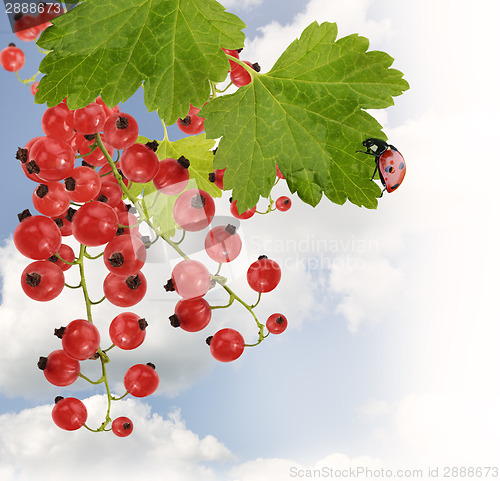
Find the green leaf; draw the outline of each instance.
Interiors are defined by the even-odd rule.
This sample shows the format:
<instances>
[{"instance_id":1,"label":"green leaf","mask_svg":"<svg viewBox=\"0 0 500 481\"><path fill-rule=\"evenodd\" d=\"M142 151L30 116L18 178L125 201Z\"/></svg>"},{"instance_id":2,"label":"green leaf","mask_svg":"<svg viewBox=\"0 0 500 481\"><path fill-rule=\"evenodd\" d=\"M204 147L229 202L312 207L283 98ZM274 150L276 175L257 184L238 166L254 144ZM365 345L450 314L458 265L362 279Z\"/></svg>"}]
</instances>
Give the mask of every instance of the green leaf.
<instances>
[{"instance_id":1,"label":"green leaf","mask_svg":"<svg viewBox=\"0 0 500 481\"><path fill-rule=\"evenodd\" d=\"M214 140L206 139L205 133L200 135L187 137L173 142L167 140L160 142L156 153L159 159L186 157L190 162L189 172L191 177L185 189L202 189L214 197L221 197L221 190L208 180L209 173L213 171L213 155L212 150L215 144ZM134 183L129 188L130 193L136 197L141 196L152 222L164 236L171 237L175 235L177 226L173 217L173 207L180 194L174 195L166 195L159 193L152 182L144 184ZM137 142L145 144L151 140L140 136Z\"/></svg>"},{"instance_id":2,"label":"green leaf","mask_svg":"<svg viewBox=\"0 0 500 481\"><path fill-rule=\"evenodd\" d=\"M393 104L393 98L409 88L400 71L389 68L394 60L384 52L368 51L368 40L355 34L337 40L337 24L313 22L286 50L267 74L251 72L253 81L233 94L217 98L206 105L200 113L205 119L205 130L209 138L222 137L215 158L214 166L219 169L226 168L224 179L225 188L231 189L241 211L253 206L258 202L260 196L267 197L274 183L277 164L285 177L291 192L296 192L303 201L315 207L324 193L333 203L342 204L348 199L358 206L376 208L381 189L371 179L375 166L373 157L355 151L363 149L362 141L370 137L386 139L378 122L363 110L385 108Z\"/></svg>"},{"instance_id":3,"label":"green leaf","mask_svg":"<svg viewBox=\"0 0 500 481\"><path fill-rule=\"evenodd\" d=\"M144 100L149 111L157 110L168 126L187 114L190 103L200 108L209 98L210 91L209 80L220 83L227 77L228 61L220 46L236 49L243 46L245 36L240 30L246 26L238 17L225 11L224 7L214 0L94 0L87 0L55 20L54 25L46 30L37 42L40 47L51 51L41 62L39 69L45 75L41 80L35 101L53 106L66 97L69 108L80 108L95 100L99 93L108 105L113 106L128 99L144 83Z\"/></svg>"}]
</instances>

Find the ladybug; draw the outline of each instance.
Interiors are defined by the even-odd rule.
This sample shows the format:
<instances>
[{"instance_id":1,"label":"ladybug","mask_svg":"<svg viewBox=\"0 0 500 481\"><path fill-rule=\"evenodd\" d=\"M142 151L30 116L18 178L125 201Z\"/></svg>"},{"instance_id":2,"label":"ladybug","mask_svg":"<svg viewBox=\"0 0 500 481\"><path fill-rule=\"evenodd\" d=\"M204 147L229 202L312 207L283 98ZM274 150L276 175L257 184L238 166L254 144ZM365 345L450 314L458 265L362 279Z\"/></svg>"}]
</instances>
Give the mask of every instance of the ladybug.
<instances>
[{"instance_id":1,"label":"ladybug","mask_svg":"<svg viewBox=\"0 0 500 481\"><path fill-rule=\"evenodd\" d=\"M371 180L373 180L378 170L380 179L386 190L390 193L397 189L404 179L406 171L406 164L404 159L400 152L392 145L388 144L382 140L374 138L370 138L363 141L363 145L368 150L364 151L358 151L366 154L375 156L376 167Z\"/></svg>"}]
</instances>

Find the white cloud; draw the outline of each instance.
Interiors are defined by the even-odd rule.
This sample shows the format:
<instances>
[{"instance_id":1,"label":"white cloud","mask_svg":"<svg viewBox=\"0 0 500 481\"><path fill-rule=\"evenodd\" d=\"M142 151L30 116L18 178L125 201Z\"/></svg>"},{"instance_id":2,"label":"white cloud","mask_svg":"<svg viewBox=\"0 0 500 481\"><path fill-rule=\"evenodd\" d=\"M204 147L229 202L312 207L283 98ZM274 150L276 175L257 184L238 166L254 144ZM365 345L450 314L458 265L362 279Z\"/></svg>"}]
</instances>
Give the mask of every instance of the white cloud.
<instances>
[{"instance_id":1,"label":"white cloud","mask_svg":"<svg viewBox=\"0 0 500 481\"><path fill-rule=\"evenodd\" d=\"M259 5L263 4L263 0L221 0L220 2L223 6L230 10L248 10L254 8Z\"/></svg>"},{"instance_id":2,"label":"white cloud","mask_svg":"<svg viewBox=\"0 0 500 481\"><path fill-rule=\"evenodd\" d=\"M330 0L312 0L307 3L303 11L296 15L290 24L283 25L276 21L259 28L260 35L252 39L247 39L245 49L241 55L242 59L247 59L253 62L258 61L264 72L268 71L286 48L294 39L299 37L301 33L308 25L314 21L321 23L326 21L331 22L336 22L339 29L339 38L354 33L358 33L373 40L383 37L390 36L390 19L385 19L378 22L367 20L367 9L374 0L355 0L347 2L334 2Z\"/></svg>"},{"instance_id":3,"label":"white cloud","mask_svg":"<svg viewBox=\"0 0 500 481\"><path fill-rule=\"evenodd\" d=\"M374 478L371 476L366 476L368 468L374 471L384 467L384 463L379 459L368 456L361 456L352 458L342 453L334 453L310 465L301 464L289 459L271 458L261 458L240 464L231 470L231 476L230 481L288 481L291 479L325 479L346 478L355 477L362 480ZM352 471L356 472L357 476L351 476Z\"/></svg>"},{"instance_id":4,"label":"white cloud","mask_svg":"<svg viewBox=\"0 0 500 481\"><path fill-rule=\"evenodd\" d=\"M216 476L211 463L219 464L235 458L226 447L210 435L201 438L188 429L177 411L172 412L165 418L152 412L148 405L133 399L116 402L114 416L128 416L134 424L134 432L126 438L119 438L111 433L92 433L82 428L75 432L67 432L56 427L51 418L52 405L44 405L24 410L19 413L0 415L1 430L0 435L0 479L22 481L36 479L41 481L69 477L76 481L102 476L111 481L115 481L131 476L140 476L152 481L168 479L179 481L188 481L201 479L214 480ZM106 400L104 396L94 396L83 400L89 413L88 425L99 419L105 409Z\"/></svg>"}]
</instances>

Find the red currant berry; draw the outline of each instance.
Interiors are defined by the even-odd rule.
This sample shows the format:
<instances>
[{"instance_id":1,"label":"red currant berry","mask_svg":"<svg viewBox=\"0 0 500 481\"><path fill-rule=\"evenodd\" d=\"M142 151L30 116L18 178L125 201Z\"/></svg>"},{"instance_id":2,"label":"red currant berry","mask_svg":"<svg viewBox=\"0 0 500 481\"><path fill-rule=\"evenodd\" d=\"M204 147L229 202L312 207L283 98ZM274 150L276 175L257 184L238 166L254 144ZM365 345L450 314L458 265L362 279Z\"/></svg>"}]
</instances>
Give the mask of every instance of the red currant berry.
<instances>
[{"instance_id":1,"label":"red currant berry","mask_svg":"<svg viewBox=\"0 0 500 481\"><path fill-rule=\"evenodd\" d=\"M63 216L53 217L52 219L58 228L61 235L64 236L72 236L72 222L68 219L72 218L72 213L76 211L70 207L67 212Z\"/></svg>"},{"instance_id":2,"label":"red currant berry","mask_svg":"<svg viewBox=\"0 0 500 481\"><path fill-rule=\"evenodd\" d=\"M73 249L69 246L65 244L61 244L61 245L57 251L57 253L63 259L67 262L64 262L55 255L55 254L47 259L48 260L61 268L62 271L65 271L72 267L72 265L67 263L68 262L74 262L75 256Z\"/></svg>"},{"instance_id":3,"label":"red currant berry","mask_svg":"<svg viewBox=\"0 0 500 481\"><path fill-rule=\"evenodd\" d=\"M58 266L51 262L45 260L43 261L36 261L28 265L23 271L21 277L21 286L26 295L32 299L41 302L46 302L54 299L61 293L64 287L65 279L62 269Z\"/></svg>"},{"instance_id":4,"label":"red currant berry","mask_svg":"<svg viewBox=\"0 0 500 481\"><path fill-rule=\"evenodd\" d=\"M104 294L110 303L119 307L130 307L141 301L145 296L147 289L146 277L139 271L136 275L132 275L128 277L124 277L118 276L112 273L108 274L103 283Z\"/></svg>"},{"instance_id":5,"label":"red currant berry","mask_svg":"<svg viewBox=\"0 0 500 481\"><path fill-rule=\"evenodd\" d=\"M284 179L284 177L279 168L277 164L276 166L277 173L277 177L280 179Z\"/></svg>"},{"instance_id":6,"label":"red currant berry","mask_svg":"<svg viewBox=\"0 0 500 481\"><path fill-rule=\"evenodd\" d=\"M20 70L24 66L25 60L25 56L22 50L16 47L12 42L8 47L4 48L0 53L0 63L4 69L10 72L15 72Z\"/></svg>"},{"instance_id":7,"label":"red currant berry","mask_svg":"<svg viewBox=\"0 0 500 481\"><path fill-rule=\"evenodd\" d=\"M190 299L204 296L208 291L210 287L210 274L207 268L199 261L188 259L180 262L172 269L172 282L177 293L184 299Z\"/></svg>"},{"instance_id":8,"label":"red currant berry","mask_svg":"<svg viewBox=\"0 0 500 481\"><path fill-rule=\"evenodd\" d=\"M214 172L209 174L209 181L214 183L219 189L224 190L223 181L223 179L226 168L222 169L215 169Z\"/></svg>"},{"instance_id":9,"label":"red currant berry","mask_svg":"<svg viewBox=\"0 0 500 481\"><path fill-rule=\"evenodd\" d=\"M94 200L105 200L105 203L113 207L117 207L122 201L123 192L120 186L113 177L104 177L101 183L101 187L99 191L94 198Z\"/></svg>"},{"instance_id":10,"label":"red currant berry","mask_svg":"<svg viewBox=\"0 0 500 481\"><path fill-rule=\"evenodd\" d=\"M147 255L145 246L141 239L133 235L122 235L112 239L106 246L103 257L105 265L110 272L118 276L127 277L140 271L145 263Z\"/></svg>"},{"instance_id":11,"label":"red currant berry","mask_svg":"<svg viewBox=\"0 0 500 481\"><path fill-rule=\"evenodd\" d=\"M30 87L30 90L33 96L35 96L38 90L39 81L32 83Z\"/></svg>"},{"instance_id":12,"label":"red currant berry","mask_svg":"<svg viewBox=\"0 0 500 481\"><path fill-rule=\"evenodd\" d=\"M201 109L194 107L191 104L187 116L183 118L179 118L177 121L177 125L182 132L188 135L193 135L200 134L204 129L204 118L197 116Z\"/></svg>"},{"instance_id":13,"label":"red currant berry","mask_svg":"<svg viewBox=\"0 0 500 481\"><path fill-rule=\"evenodd\" d=\"M270 316L269 317L266 322L266 327L270 333L275 334L279 334L283 332L287 327L287 319L284 315L279 313L275 313Z\"/></svg>"},{"instance_id":14,"label":"red currant berry","mask_svg":"<svg viewBox=\"0 0 500 481\"><path fill-rule=\"evenodd\" d=\"M26 42L33 41L38 37L41 32L41 30L38 19L32 15L28 14L24 14L15 20L13 27L13 30L17 38L21 40Z\"/></svg>"},{"instance_id":15,"label":"red currant berry","mask_svg":"<svg viewBox=\"0 0 500 481\"><path fill-rule=\"evenodd\" d=\"M291 199L286 196L280 196L276 201L276 209L283 212L287 211L290 209L292 204Z\"/></svg>"},{"instance_id":16,"label":"red currant berry","mask_svg":"<svg viewBox=\"0 0 500 481\"><path fill-rule=\"evenodd\" d=\"M226 54L236 58L239 59L239 51L237 50L233 50L222 48L222 49ZM237 65L233 60L229 59L230 66L231 70L232 70L235 65Z\"/></svg>"},{"instance_id":17,"label":"red currant berry","mask_svg":"<svg viewBox=\"0 0 500 481\"><path fill-rule=\"evenodd\" d=\"M46 109L42 117L41 123L43 131L47 137L51 136L68 141L74 136L73 119L73 112L69 110L65 103L62 102L54 107L50 107Z\"/></svg>"},{"instance_id":18,"label":"red currant berry","mask_svg":"<svg viewBox=\"0 0 500 481\"><path fill-rule=\"evenodd\" d=\"M118 112L110 115L106 121L104 128L104 135L110 145L119 150L125 149L132 146L137 140L139 132L139 128L135 118L126 113Z\"/></svg>"},{"instance_id":19,"label":"red currant berry","mask_svg":"<svg viewBox=\"0 0 500 481\"><path fill-rule=\"evenodd\" d=\"M251 288L257 292L264 293L272 291L278 284L281 278L281 270L278 264L265 256L262 256L250 266L247 272L247 280Z\"/></svg>"},{"instance_id":20,"label":"red currant berry","mask_svg":"<svg viewBox=\"0 0 500 481\"><path fill-rule=\"evenodd\" d=\"M62 139L54 137L44 137L36 142L32 147L30 151L30 159L34 160L39 169L38 176L45 181L59 181L69 176L74 168L75 156L72 148L67 142Z\"/></svg>"},{"instance_id":21,"label":"red currant berry","mask_svg":"<svg viewBox=\"0 0 500 481\"><path fill-rule=\"evenodd\" d=\"M244 350L244 339L238 331L230 328L226 328L218 331L212 337L207 339L210 346L210 352L215 359L221 362L228 362L233 361L240 357Z\"/></svg>"},{"instance_id":22,"label":"red currant berry","mask_svg":"<svg viewBox=\"0 0 500 481\"><path fill-rule=\"evenodd\" d=\"M195 189L191 189L182 193L175 202L173 209L173 216L175 221L179 227L187 231L200 231L209 225L215 214L215 204L213 198L206 191Z\"/></svg>"},{"instance_id":23,"label":"red currant berry","mask_svg":"<svg viewBox=\"0 0 500 481\"><path fill-rule=\"evenodd\" d=\"M235 226L229 225L225 226L218 226L210 230L206 236L204 245L206 252L210 258L219 263L225 263L234 260L240 253L242 246L242 242L240 236L237 234Z\"/></svg>"},{"instance_id":24,"label":"red currant berry","mask_svg":"<svg viewBox=\"0 0 500 481\"><path fill-rule=\"evenodd\" d=\"M146 364L138 364L129 368L124 377L124 384L127 392L136 397L145 397L154 393L159 385L159 377L153 364L150 363Z\"/></svg>"},{"instance_id":25,"label":"red currant berry","mask_svg":"<svg viewBox=\"0 0 500 481\"><path fill-rule=\"evenodd\" d=\"M162 160L159 164L159 169L153 180L154 185L158 191L166 195L173 195L178 194L186 188L190 178L188 169L190 164L189 160L182 156L178 159L169 158Z\"/></svg>"},{"instance_id":26,"label":"red currant berry","mask_svg":"<svg viewBox=\"0 0 500 481\"><path fill-rule=\"evenodd\" d=\"M146 183L152 180L159 170L159 160L154 150L150 146L138 143L129 147L123 151L120 160L121 171L122 171L126 178L133 182L142 183Z\"/></svg>"},{"instance_id":27,"label":"red currant berry","mask_svg":"<svg viewBox=\"0 0 500 481\"><path fill-rule=\"evenodd\" d=\"M36 215L23 219L14 231L13 238L16 248L23 256L36 260L44 260L50 257L59 249L62 239L58 226L48 217Z\"/></svg>"},{"instance_id":28,"label":"red currant berry","mask_svg":"<svg viewBox=\"0 0 500 481\"><path fill-rule=\"evenodd\" d=\"M78 319L70 322L66 327L61 329L62 333L62 347L65 353L70 357L79 361L86 360L93 356L99 348L100 342L100 335L98 330L92 323L87 320L82 319Z\"/></svg>"},{"instance_id":29,"label":"red currant berry","mask_svg":"<svg viewBox=\"0 0 500 481\"><path fill-rule=\"evenodd\" d=\"M73 124L76 131L85 135L90 135L102 131L106 120L106 116L103 108L95 102L92 102L85 107L73 111Z\"/></svg>"},{"instance_id":30,"label":"red currant berry","mask_svg":"<svg viewBox=\"0 0 500 481\"><path fill-rule=\"evenodd\" d=\"M78 379L80 371L80 362L71 358L61 349L52 352L46 357L41 357L38 363L38 367L42 370L47 381L54 385L61 387L70 385Z\"/></svg>"},{"instance_id":31,"label":"red currant berry","mask_svg":"<svg viewBox=\"0 0 500 481\"><path fill-rule=\"evenodd\" d=\"M131 420L127 417L119 417L114 419L111 427L112 431L116 436L121 437L127 437L132 433L133 429L133 424Z\"/></svg>"},{"instance_id":32,"label":"red currant berry","mask_svg":"<svg viewBox=\"0 0 500 481\"><path fill-rule=\"evenodd\" d=\"M204 298L200 297L192 299L182 299L178 301L175 307L175 315L170 317L171 323L174 327L180 327L184 330L190 332L197 332L205 328L209 323L211 319L211 311L210 306Z\"/></svg>"},{"instance_id":33,"label":"red currant berry","mask_svg":"<svg viewBox=\"0 0 500 481\"><path fill-rule=\"evenodd\" d=\"M76 430L82 427L85 423L87 419L88 413L86 408L82 401L72 397L69 397L58 400L52 410L52 418L54 422L59 428L70 431Z\"/></svg>"},{"instance_id":34,"label":"red currant berry","mask_svg":"<svg viewBox=\"0 0 500 481\"><path fill-rule=\"evenodd\" d=\"M231 199L230 210L231 214L236 218L242 220L248 219L252 217L255 213L257 207L255 206L252 208L247 210L240 214L238 211L237 205L237 201L236 200L232 201Z\"/></svg>"},{"instance_id":35,"label":"red currant berry","mask_svg":"<svg viewBox=\"0 0 500 481\"><path fill-rule=\"evenodd\" d=\"M21 166L24 173L29 179L35 182L40 183L44 181L35 173L39 170L38 166L32 164L35 162L31 162L31 157L30 152L32 147L36 142L45 137L39 136L28 141L24 147L24 151L22 148L16 155L16 159L17 158L21 160Z\"/></svg>"},{"instance_id":36,"label":"red currant berry","mask_svg":"<svg viewBox=\"0 0 500 481\"><path fill-rule=\"evenodd\" d=\"M66 191L69 197L73 202L82 203L88 202L96 197L100 190L101 186L101 179L95 170L86 166L75 167L74 169L69 177L65 179L65 183L64 183Z\"/></svg>"},{"instance_id":37,"label":"red currant berry","mask_svg":"<svg viewBox=\"0 0 500 481\"><path fill-rule=\"evenodd\" d=\"M96 201L91 201L80 207L73 216L72 225L72 229L73 235L78 242L87 246L98 246L108 243L116 234L118 226L118 216L112 207L104 203Z\"/></svg>"},{"instance_id":38,"label":"red currant berry","mask_svg":"<svg viewBox=\"0 0 500 481\"><path fill-rule=\"evenodd\" d=\"M66 212L70 205L70 199L63 185L58 182L46 182L38 185L38 186L33 193L32 198L33 205L37 211L44 215L52 217L56 217Z\"/></svg>"},{"instance_id":39,"label":"red currant berry","mask_svg":"<svg viewBox=\"0 0 500 481\"><path fill-rule=\"evenodd\" d=\"M252 75L241 65L234 62L230 73L230 77L233 84L237 87L241 87L250 83L252 79ZM260 67L257 63L253 64L248 61L242 61L256 71L260 71Z\"/></svg>"},{"instance_id":40,"label":"red currant berry","mask_svg":"<svg viewBox=\"0 0 500 481\"><path fill-rule=\"evenodd\" d=\"M109 333L112 343L121 349L126 350L131 350L136 348L142 344L145 338L147 323L145 319L132 312L124 312L117 315L110 324Z\"/></svg>"}]
</instances>

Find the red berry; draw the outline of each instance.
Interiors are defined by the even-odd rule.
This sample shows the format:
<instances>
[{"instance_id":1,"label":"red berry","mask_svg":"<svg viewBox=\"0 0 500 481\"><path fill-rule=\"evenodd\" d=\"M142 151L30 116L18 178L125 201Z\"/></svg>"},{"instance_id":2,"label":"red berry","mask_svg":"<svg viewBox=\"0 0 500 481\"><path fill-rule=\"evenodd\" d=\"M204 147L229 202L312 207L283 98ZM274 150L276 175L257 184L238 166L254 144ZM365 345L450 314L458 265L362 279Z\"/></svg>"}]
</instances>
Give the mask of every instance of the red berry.
<instances>
[{"instance_id":1,"label":"red berry","mask_svg":"<svg viewBox=\"0 0 500 481\"><path fill-rule=\"evenodd\" d=\"M213 357L220 362L228 362L233 361L240 357L244 350L244 339L238 331L230 328L226 328L218 331L209 339L210 351Z\"/></svg>"},{"instance_id":2,"label":"red berry","mask_svg":"<svg viewBox=\"0 0 500 481\"><path fill-rule=\"evenodd\" d=\"M36 174L42 179L48 181L59 181L69 176L74 168L75 156L72 148L67 142L60 138L54 137L44 137L36 142L32 147L30 151L30 160L34 160L40 171Z\"/></svg>"},{"instance_id":3,"label":"red berry","mask_svg":"<svg viewBox=\"0 0 500 481\"><path fill-rule=\"evenodd\" d=\"M52 410L52 418L55 424L62 429L72 431L79 429L85 424L88 415L87 410L82 401L72 397L68 397L57 401Z\"/></svg>"},{"instance_id":4,"label":"red berry","mask_svg":"<svg viewBox=\"0 0 500 481\"><path fill-rule=\"evenodd\" d=\"M33 193L32 200L35 209L42 214L51 217L56 217L66 212L70 205L70 199L63 185L58 182L45 182L40 184L39 184Z\"/></svg>"},{"instance_id":5,"label":"red berry","mask_svg":"<svg viewBox=\"0 0 500 481\"><path fill-rule=\"evenodd\" d=\"M200 231L210 224L215 214L215 204L213 198L206 191L195 189L191 189L182 193L175 202L173 209L173 216L175 221L179 227L187 231Z\"/></svg>"},{"instance_id":6,"label":"red berry","mask_svg":"<svg viewBox=\"0 0 500 481\"><path fill-rule=\"evenodd\" d=\"M60 231L56 224L50 218L38 215L28 217L21 221L14 231L13 238L16 248L22 255L35 260L44 260L50 257L59 249L62 240Z\"/></svg>"},{"instance_id":7,"label":"red berry","mask_svg":"<svg viewBox=\"0 0 500 481\"><path fill-rule=\"evenodd\" d=\"M226 168L222 169L215 169L213 173L209 174L209 180L215 184L216 186L222 190L224 190L223 181L223 179Z\"/></svg>"},{"instance_id":8,"label":"red berry","mask_svg":"<svg viewBox=\"0 0 500 481\"><path fill-rule=\"evenodd\" d=\"M15 34L20 40L28 42L33 41L38 37L42 30L40 27L38 19L32 15L28 14L24 14L14 22L13 29Z\"/></svg>"},{"instance_id":9,"label":"red berry","mask_svg":"<svg viewBox=\"0 0 500 481\"><path fill-rule=\"evenodd\" d=\"M39 82L37 81L33 83L32 83L30 87L30 90L33 96L35 96L38 90L38 88Z\"/></svg>"},{"instance_id":10,"label":"red berry","mask_svg":"<svg viewBox=\"0 0 500 481\"><path fill-rule=\"evenodd\" d=\"M47 358L41 357L37 367L43 370L45 378L52 384L61 387L70 385L78 379L80 371L80 362L71 358L61 349L50 352Z\"/></svg>"},{"instance_id":11,"label":"red berry","mask_svg":"<svg viewBox=\"0 0 500 481\"><path fill-rule=\"evenodd\" d=\"M142 240L134 235L121 235L112 239L106 246L103 257L105 265L109 271L118 276L125 277L135 274L141 270L145 263L147 255L145 246Z\"/></svg>"},{"instance_id":12,"label":"red berry","mask_svg":"<svg viewBox=\"0 0 500 481\"><path fill-rule=\"evenodd\" d=\"M159 170L159 160L154 150L146 145L138 143L129 147L123 151L120 160L120 166L123 173L130 181L140 183L147 183L153 179Z\"/></svg>"},{"instance_id":13,"label":"red berry","mask_svg":"<svg viewBox=\"0 0 500 481\"><path fill-rule=\"evenodd\" d=\"M182 299L178 301L175 307L175 318L178 322L178 326L182 329L189 332L197 332L205 328L209 323L211 319L211 311L210 306L204 298L200 297L192 299Z\"/></svg>"},{"instance_id":14,"label":"red berry","mask_svg":"<svg viewBox=\"0 0 500 481\"><path fill-rule=\"evenodd\" d=\"M109 333L111 341L119 348L125 350L131 350L136 348L142 344L145 338L147 323L145 319L131 312L124 312L117 315L110 324Z\"/></svg>"},{"instance_id":15,"label":"red berry","mask_svg":"<svg viewBox=\"0 0 500 481\"><path fill-rule=\"evenodd\" d=\"M240 253L242 246L242 242L240 236L237 234L235 226L229 225L225 226L218 226L210 230L206 236L204 245L208 256L216 262L223 263L229 262L235 259Z\"/></svg>"},{"instance_id":16,"label":"red berry","mask_svg":"<svg viewBox=\"0 0 500 481\"><path fill-rule=\"evenodd\" d=\"M287 327L287 320L284 315L279 313L275 313L270 316L269 317L266 322L266 327L270 333L275 334L279 334L283 332Z\"/></svg>"},{"instance_id":17,"label":"red berry","mask_svg":"<svg viewBox=\"0 0 500 481\"><path fill-rule=\"evenodd\" d=\"M281 270L278 264L265 256L262 256L250 266L247 272L247 280L251 288L257 292L264 293L272 291L278 284L281 278Z\"/></svg>"},{"instance_id":18,"label":"red berry","mask_svg":"<svg viewBox=\"0 0 500 481\"><path fill-rule=\"evenodd\" d=\"M80 166L75 168L67 179L65 179L65 185L66 191L69 197L73 202L82 203L88 202L96 197L101 188L101 179L95 170L86 166Z\"/></svg>"},{"instance_id":19,"label":"red berry","mask_svg":"<svg viewBox=\"0 0 500 481\"><path fill-rule=\"evenodd\" d=\"M204 129L204 118L197 116L201 109L194 107L191 104L187 116L183 118L179 118L177 121L177 125L182 132L189 135L193 135L200 134Z\"/></svg>"},{"instance_id":20,"label":"red berry","mask_svg":"<svg viewBox=\"0 0 500 481\"><path fill-rule=\"evenodd\" d=\"M256 205L252 208L248 209L240 214L238 211L237 206L237 201L235 201L237 200L231 201L230 207L230 211L233 216L238 219L243 220L251 218L255 213L256 211Z\"/></svg>"},{"instance_id":21,"label":"red berry","mask_svg":"<svg viewBox=\"0 0 500 481\"><path fill-rule=\"evenodd\" d=\"M73 111L73 124L76 131L85 135L90 135L102 131L106 120L105 112L101 105L100 105L95 102L92 102L85 107Z\"/></svg>"},{"instance_id":22,"label":"red berry","mask_svg":"<svg viewBox=\"0 0 500 481\"><path fill-rule=\"evenodd\" d=\"M138 125L135 119L129 114L122 112L117 112L111 114L106 121L104 127L104 135L110 145L119 150L125 149L133 145L136 141L138 137L139 131Z\"/></svg>"},{"instance_id":23,"label":"red berry","mask_svg":"<svg viewBox=\"0 0 500 481\"><path fill-rule=\"evenodd\" d=\"M57 251L57 254L62 257L65 261L70 262L74 262L75 256L73 249L69 246L65 244L61 244L61 245ZM72 267L72 265L64 262L60 259L54 255L47 259L48 260L61 268L62 271L65 271Z\"/></svg>"},{"instance_id":24,"label":"red berry","mask_svg":"<svg viewBox=\"0 0 500 481\"><path fill-rule=\"evenodd\" d=\"M0 53L0 63L4 69L11 72L15 72L20 70L24 66L25 60L25 56L22 50L18 48L13 44L10 44L9 46L3 49Z\"/></svg>"},{"instance_id":25,"label":"red berry","mask_svg":"<svg viewBox=\"0 0 500 481\"><path fill-rule=\"evenodd\" d=\"M78 242L87 246L98 246L108 243L116 234L118 226L118 216L112 207L104 203L96 201L91 201L80 207L73 216L72 227L73 235Z\"/></svg>"},{"instance_id":26,"label":"red berry","mask_svg":"<svg viewBox=\"0 0 500 481\"><path fill-rule=\"evenodd\" d=\"M124 384L126 389L132 396L139 397L145 397L154 393L159 385L159 377L153 364L149 363L150 364L138 364L129 368L124 377Z\"/></svg>"},{"instance_id":27,"label":"red berry","mask_svg":"<svg viewBox=\"0 0 500 481\"><path fill-rule=\"evenodd\" d=\"M210 274L207 268L200 262L196 260L188 259L180 262L172 269L172 280L176 291L183 299L190 299L204 296L208 291L210 287Z\"/></svg>"},{"instance_id":28,"label":"red berry","mask_svg":"<svg viewBox=\"0 0 500 481\"><path fill-rule=\"evenodd\" d=\"M75 132L73 126L73 112L69 110L65 103L62 102L57 105L46 109L42 117L41 123L43 131L47 137L51 136L68 141L73 137Z\"/></svg>"},{"instance_id":29,"label":"red berry","mask_svg":"<svg viewBox=\"0 0 500 481\"><path fill-rule=\"evenodd\" d=\"M70 322L64 329L62 337L62 348L67 355L73 359L80 360L87 360L95 354L99 348L100 340L100 335L98 330L92 323L87 320L82 319L78 319Z\"/></svg>"},{"instance_id":30,"label":"red berry","mask_svg":"<svg viewBox=\"0 0 500 481\"><path fill-rule=\"evenodd\" d=\"M291 207L292 203L290 198L286 196L280 196L276 201L276 209L283 212L288 211Z\"/></svg>"},{"instance_id":31,"label":"red berry","mask_svg":"<svg viewBox=\"0 0 500 481\"><path fill-rule=\"evenodd\" d=\"M240 87L248 84L251 82L252 78L251 74L241 65L234 62L231 70L230 75L231 80L236 87ZM243 62L253 69L254 69L254 65L248 61Z\"/></svg>"},{"instance_id":32,"label":"red berry","mask_svg":"<svg viewBox=\"0 0 500 481\"><path fill-rule=\"evenodd\" d=\"M112 431L116 436L120 437L124 437L128 436L132 433L133 429L133 424L131 420L127 417L119 417L114 419L111 427Z\"/></svg>"},{"instance_id":33,"label":"red berry","mask_svg":"<svg viewBox=\"0 0 500 481\"><path fill-rule=\"evenodd\" d=\"M179 159L168 158L163 160L159 163L159 170L153 179L153 183L157 190L166 195L174 195L183 191L186 187L189 181L189 160L184 157L180 157Z\"/></svg>"},{"instance_id":34,"label":"red berry","mask_svg":"<svg viewBox=\"0 0 500 481\"><path fill-rule=\"evenodd\" d=\"M21 286L26 295L32 299L41 302L46 302L54 299L61 293L64 287L65 279L64 274L61 268L50 261L45 260L43 261L36 261L28 265L23 271L21 277Z\"/></svg>"},{"instance_id":35,"label":"red berry","mask_svg":"<svg viewBox=\"0 0 500 481\"><path fill-rule=\"evenodd\" d=\"M132 275L128 277L124 277L118 276L112 273L108 274L103 283L103 288L104 294L109 302L114 305L120 307L130 307L141 301L145 296L147 289L146 277L139 271L136 275Z\"/></svg>"}]
</instances>

